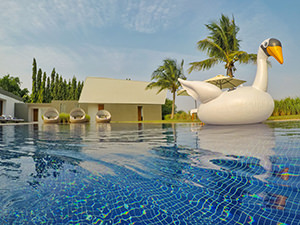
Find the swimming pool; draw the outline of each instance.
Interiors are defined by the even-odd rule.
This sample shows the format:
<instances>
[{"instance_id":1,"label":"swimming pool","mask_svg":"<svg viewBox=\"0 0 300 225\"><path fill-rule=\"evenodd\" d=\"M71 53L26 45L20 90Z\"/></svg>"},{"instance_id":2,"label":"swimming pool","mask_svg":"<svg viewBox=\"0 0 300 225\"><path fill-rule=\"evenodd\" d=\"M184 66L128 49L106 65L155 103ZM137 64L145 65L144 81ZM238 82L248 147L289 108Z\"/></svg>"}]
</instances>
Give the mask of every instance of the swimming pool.
<instances>
[{"instance_id":1,"label":"swimming pool","mask_svg":"<svg viewBox=\"0 0 300 225\"><path fill-rule=\"evenodd\" d=\"M61 125L52 125L36 124L32 125L0 126L0 224L269 224L300 224L300 218L300 160L300 122L282 122L241 126L206 126L202 127L197 124L101 124L83 125L79 124Z\"/></svg>"}]
</instances>

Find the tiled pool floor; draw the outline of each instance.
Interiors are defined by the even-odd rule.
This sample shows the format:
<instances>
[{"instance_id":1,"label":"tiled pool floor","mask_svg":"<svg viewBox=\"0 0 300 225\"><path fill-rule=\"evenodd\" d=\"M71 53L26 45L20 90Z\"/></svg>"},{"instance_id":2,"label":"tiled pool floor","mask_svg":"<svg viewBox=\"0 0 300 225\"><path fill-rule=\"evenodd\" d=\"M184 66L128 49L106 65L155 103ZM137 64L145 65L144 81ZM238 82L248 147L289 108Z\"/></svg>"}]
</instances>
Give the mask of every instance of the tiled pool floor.
<instances>
[{"instance_id":1,"label":"tiled pool floor","mask_svg":"<svg viewBox=\"0 0 300 225\"><path fill-rule=\"evenodd\" d=\"M112 124L90 125L34 125L0 126L0 224L267 224L300 224L300 177L300 123L275 123L244 126L218 127L206 126L202 127L197 124Z\"/></svg>"}]
</instances>

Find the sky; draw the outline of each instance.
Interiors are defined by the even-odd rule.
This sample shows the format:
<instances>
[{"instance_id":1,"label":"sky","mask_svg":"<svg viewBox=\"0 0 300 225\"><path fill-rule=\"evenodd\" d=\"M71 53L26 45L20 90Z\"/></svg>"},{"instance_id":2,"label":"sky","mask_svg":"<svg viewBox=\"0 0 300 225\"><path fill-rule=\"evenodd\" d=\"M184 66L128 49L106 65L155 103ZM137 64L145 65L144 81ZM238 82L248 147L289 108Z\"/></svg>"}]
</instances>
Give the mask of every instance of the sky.
<instances>
[{"instance_id":1,"label":"sky","mask_svg":"<svg viewBox=\"0 0 300 225\"><path fill-rule=\"evenodd\" d=\"M49 76L53 68L61 75L68 80L75 75L77 79L84 81L88 76L145 81L151 81L151 75L153 71L163 64L163 60L167 58L175 59L179 63L184 59L184 73L188 80L203 80L225 73L224 65L220 64L207 71L196 71L188 73L189 63L206 59L207 55L197 49L197 41L207 38L208 34L205 24L218 21L222 14L234 18L237 25L240 29L237 36L241 40L239 49L251 53L257 53L258 47L263 40L273 37L281 41L283 49L284 64L280 65L274 58L270 58L272 66L269 70L269 82L268 91L274 99L282 99L286 97L300 97L300 76L299 72L300 32L300 2L296 0L283 1L274 0L178 0L44 0L0 0L0 77L9 74L15 77L19 77L22 83L22 88L27 88L31 91L32 62L36 59L38 67ZM247 81L244 86L251 86L256 72L256 65L252 64L245 65L236 64L237 70L234 77ZM176 101L177 109L186 111L195 108L195 101L189 96L177 96ZM171 99L172 94L168 93L167 97Z\"/></svg>"}]
</instances>

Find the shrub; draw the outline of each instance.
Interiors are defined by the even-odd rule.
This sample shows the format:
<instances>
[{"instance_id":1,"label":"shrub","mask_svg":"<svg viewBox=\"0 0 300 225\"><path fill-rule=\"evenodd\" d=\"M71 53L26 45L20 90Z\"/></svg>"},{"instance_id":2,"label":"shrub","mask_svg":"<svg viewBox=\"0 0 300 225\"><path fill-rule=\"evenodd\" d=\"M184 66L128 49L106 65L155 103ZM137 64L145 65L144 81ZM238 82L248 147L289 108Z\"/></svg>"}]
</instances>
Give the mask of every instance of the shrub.
<instances>
[{"instance_id":1,"label":"shrub","mask_svg":"<svg viewBox=\"0 0 300 225\"><path fill-rule=\"evenodd\" d=\"M192 120L192 116L187 113L186 112L181 110L182 111L177 112L174 116L174 120ZM171 120L171 114L167 114L169 115L165 115L164 119L167 120Z\"/></svg>"},{"instance_id":2,"label":"shrub","mask_svg":"<svg viewBox=\"0 0 300 225\"><path fill-rule=\"evenodd\" d=\"M291 115L295 115L300 114L300 100L298 97L294 99L293 99L289 97L281 100L274 100L274 110L272 114L272 116L280 116Z\"/></svg>"},{"instance_id":3,"label":"shrub","mask_svg":"<svg viewBox=\"0 0 300 225\"><path fill-rule=\"evenodd\" d=\"M275 100L274 103L274 110L272 114L272 116L279 116L280 115L279 108L279 101Z\"/></svg>"},{"instance_id":4,"label":"shrub","mask_svg":"<svg viewBox=\"0 0 300 225\"><path fill-rule=\"evenodd\" d=\"M85 117L88 123L90 121L90 117L87 113L85 116Z\"/></svg>"},{"instance_id":5,"label":"shrub","mask_svg":"<svg viewBox=\"0 0 300 225\"><path fill-rule=\"evenodd\" d=\"M168 114L164 116L164 120L170 120L171 118L171 114Z\"/></svg>"},{"instance_id":6,"label":"shrub","mask_svg":"<svg viewBox=\"0 0 300 225\"><path fill-rule=\"evenodd\" d=\"M66 113L61 113L59 114L60 122L63 123L68 123L70 119L70 115Z\"/></svg>"},{"instance_id":7,"label":"shrub","mask_svg":"<svg viewBox=\"0 0 300 225\"><path fill-rule=\"evenodd\" d=\"M165 118L166 115L171 114L172 110L172 105L173 101L169 99L167 99L166 98L165 103L166 104L162 105L162 119ZM175 106L175 112L176 110L176 104Z\"/></svg>"}]
</instances>

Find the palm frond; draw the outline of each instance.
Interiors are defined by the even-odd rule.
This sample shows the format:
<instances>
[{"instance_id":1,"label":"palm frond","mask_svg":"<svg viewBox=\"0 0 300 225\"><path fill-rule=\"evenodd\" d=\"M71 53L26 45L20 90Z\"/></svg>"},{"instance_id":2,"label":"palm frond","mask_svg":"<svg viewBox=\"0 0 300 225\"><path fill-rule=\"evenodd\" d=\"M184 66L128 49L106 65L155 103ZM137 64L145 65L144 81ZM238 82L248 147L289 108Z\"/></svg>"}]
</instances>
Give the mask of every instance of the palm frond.
<instances>
[{"instance_id":1,"label":"palm frond","mask_svg":"<svg viewBox=\"0 0 300 225\"><path fill-rule=\"evenodd\" d=\"M177 61L176 60L167 58L163 60L163 65L160 66L152 73L151 80L156 80L147 85L146 89L151 89L155 87L159 87L158 93L165 89L169 89L172 93L173 91L178 89L180 85L178 78L185 79L187 79L186 78L183 73L183 65L184 61L182 60L180 65L177 65Z\"/></svg>"},{"instance_id":2,"label":"palm frond","mask_svg":"<svg viewBox=\"0 0 300 225\"><path fill-rule=\"evenodd\" d=\"M220 61L220 59L216 58L211 58L198 62L194 62L190 63L191 67L188 70L189 74L190 73L194 70L199 70L197 71L203 70L207 70L211 68L213 66L219 63Z\"/></svg>"},{"instance_id":3,"label":"palm frond","mask_svg":"<svg viewBox=\"0 0 300 225\"><path fill-rule=\"evenodd\" d=\"M247 64L250 63L256 63L257 58L257 54L249 54L243 51L239 51L236 55L237 59L236 61L239 61L237 62Z\"/></svg>"},{"instance_id":4,"label":"palm frond","mask_svg":"<svg viewBox=\"0 0 300 225\"><path fill-rule=\"evenodd\" d=\"M209 32L209 36L205 39L201 40L197 42L197 46L200 51L206 52L209 57L209 59L200 62L196 62L190 63L191 66L188 71L190 73L194 70L205 70L210 68L216 64L223 61L225 64L225 68L230 76L233 76L233 72L236 70L235 66L235 62L244 63L256 62L256 54L249 54L243 51L240 51L240 41L237 37L237 33L239 32L239 27L236 25L234 17L231 19L223 14L221 14L221 18L217 22L213 22L205 25Z\"/></svg>"},{"instance_id":5,"label":"palm frond","mask_svg":"<svg viewBox=\"0 0 300 225\"><path fill-rule=\"evenodd\" d=\"M198 49L201 51L207 51L207 53L209 57L213 57L218 56L216 57L224 58L226 56L226 52L216 43L208 39L206 39L198 41Z\"/></svg>"}]
</instances>

